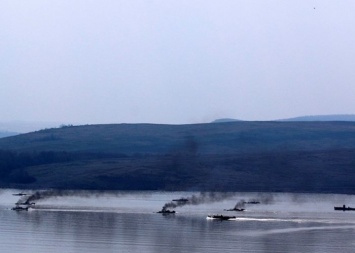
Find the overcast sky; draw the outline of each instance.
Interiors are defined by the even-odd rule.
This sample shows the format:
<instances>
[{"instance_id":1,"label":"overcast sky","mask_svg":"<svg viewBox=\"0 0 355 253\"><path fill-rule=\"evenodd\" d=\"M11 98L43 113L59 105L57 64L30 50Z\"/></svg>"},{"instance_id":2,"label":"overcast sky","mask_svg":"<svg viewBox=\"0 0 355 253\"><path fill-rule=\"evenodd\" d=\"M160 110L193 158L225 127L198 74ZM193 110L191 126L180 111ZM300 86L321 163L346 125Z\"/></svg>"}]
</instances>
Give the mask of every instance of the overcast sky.
<instances>
[{"instance_id":1,"label":"overcast sky","mask_svg":"<svg viewBox=\"0 0 355 253\"><path fill-rule=\"evenodd\" d=\"M0 121L51 121L78 124L109 123L169 123L174 124L208 122L218 118L226 117L247 120L270 120L305 115L336 114L355 114L355 0L343 0L274 0L98 0L0 0Z\"/></svg>"}]
</instances>

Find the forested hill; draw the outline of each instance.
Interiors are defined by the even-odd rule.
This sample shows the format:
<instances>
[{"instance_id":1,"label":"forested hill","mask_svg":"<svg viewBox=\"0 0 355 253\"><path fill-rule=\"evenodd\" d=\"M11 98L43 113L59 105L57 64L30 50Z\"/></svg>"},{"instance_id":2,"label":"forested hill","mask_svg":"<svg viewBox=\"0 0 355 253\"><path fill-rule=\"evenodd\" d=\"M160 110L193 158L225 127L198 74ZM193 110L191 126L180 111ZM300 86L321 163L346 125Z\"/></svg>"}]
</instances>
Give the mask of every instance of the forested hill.
<instances>
[{"instance_id":1,"label":"forested hill","mask_svg":"<svg viewBox=\"0 0 355 253\"><path fill-rule=\"evenodd\" d=\"M355 122L245 122L241 121L215 124L174 125L136 124L70 126L39 131L0 139L0 187L35 188L94 189L137 190L204 190L237 191L275 191L355 193Z\"/></svg>"},{"instance_id":2,"label":"forested hill","mask_svg":"<svg viewBox=\"0 0 355 253\"><path fill-rule=\"evenodd\" d=\"M271 151L294 150L324 150L334 148L355 148L355 122L228 122L230 123L208 124L178 125L134 124L98 125L74 126L43 130L26 134L0 139L0 149L29 152L40 151L95 152L105 153L136 154L164 154L185 149L194 149L200 154L230 154Z\"/></svg>"}]
</instances>

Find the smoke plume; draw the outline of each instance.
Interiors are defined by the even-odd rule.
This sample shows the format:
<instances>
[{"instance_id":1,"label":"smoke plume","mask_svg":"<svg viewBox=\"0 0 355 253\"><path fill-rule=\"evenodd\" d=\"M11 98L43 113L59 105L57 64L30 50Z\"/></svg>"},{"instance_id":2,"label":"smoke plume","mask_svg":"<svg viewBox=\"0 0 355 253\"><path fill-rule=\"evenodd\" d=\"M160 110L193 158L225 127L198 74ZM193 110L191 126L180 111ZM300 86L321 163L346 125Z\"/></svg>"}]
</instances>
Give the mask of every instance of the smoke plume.
<instances>
[{"instance_id":1,"label":"smoke plume","mask_svg":"<svg viewBox=\"0 0 355 253\"><path fill-rule=\"evenodd\" d=\"M243 209L245 205L246 202L243 198L242 200L238 201L235 206L234 209Z\"/></svg>"},{"instance_id":2,"label":"smoke plume","mask_svg":"<svg viewBox=\"0 0 355 253\"><path fill-rule=\"evenodd\" d=\"M187 205L197 205L222 201L228 198L235 196L235 193L227 192L228 193L212 192L203 192L196 195L191 195L193 196L187 198L187 201L178 201L176 202L172 201L165 204L162 209L164 211L168 209L173 209L177 207L181 207Z\"/></svg>"},{"instance_id":3,"label":"smoke plume","mask_svg":"<svg viewBox=\"0 0 355 253\"><path fill-rule=\"evenodd\" d=\"M270 193L260 193L257 198L260 203L263 204L273 204L274 202L274 195Z\"/></svg>"},{"instance_id":4,"label":"smoke plume","mask_svg":"<svg viewBox=\"0 0 355 253\"><path fill-rule=\"evenodd\" d=\"M102 196L106 194L117 196L125 195L126 194L121 192L101 191L95 191L75 190L39 190L41 191L37 191L29 196L24 196L16 203L20 204L18 203L30 204L36 201L40 201L52 198L63 197L86 197L84 198L98 197Z\"/></svg>"}]
</instances>

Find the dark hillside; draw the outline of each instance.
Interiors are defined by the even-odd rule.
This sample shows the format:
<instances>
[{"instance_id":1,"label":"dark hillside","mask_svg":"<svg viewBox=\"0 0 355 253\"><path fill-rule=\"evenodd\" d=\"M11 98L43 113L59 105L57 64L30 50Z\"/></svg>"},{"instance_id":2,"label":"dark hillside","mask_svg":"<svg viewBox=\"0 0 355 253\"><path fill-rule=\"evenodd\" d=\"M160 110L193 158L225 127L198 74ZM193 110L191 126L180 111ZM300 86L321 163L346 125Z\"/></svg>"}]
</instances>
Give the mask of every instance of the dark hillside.
<instances>
[{"instance_id":1,"label":"dark hillside","mask_svg":"<svg viewBox=\"0 0 355 253\"><path fill-rule=\"evenodd\" d=\"M190 190L219 191L275 191L355 193L355 123L349 122L232 122L228 123L185 125L130 124L74 126L51 129L0 139L0 187L35 188L147 190Z\"/></svg>"},{"instance_id":2,"label":"dark hillside","mask_svg":"<svg viewBox=\"0 0 355 253\"><path fill-rule=\"evenodd\" d=\"M96 152L130 154L163 154L186 148L193 143L200 154L228 154L270 151L286 150L324 150L334 148L355 148L355 123L351 122L228 122L230 123L184 125L125 124L109 125L93 125L68 127L44 130L0 139L0 149L31 152L38 151Z\"/></svg>"},{"instance_id":3,"label":"dark hillside","mask_svg":"<svg viewBox=\"0 0 355 253\"><path fill-rule=\"evenodd\" d=\"M220 191L249 191L294 192L341 193L355 194L355 186L354 182L355 174L355 149L351 150L342 150L299 152L295 151L278 153L268 152L260 154L234 155L201 155L196 157L181 155L151 156L96 159L86 159L31 166L12 172L10 179L15 175L20 178L16 181L7 180L1 182L2 187L29 188L87 189L104 190L159 190ZM25 179L24 174L32 180L23 181L19 179Z\"/></svg>"}]
</instances>

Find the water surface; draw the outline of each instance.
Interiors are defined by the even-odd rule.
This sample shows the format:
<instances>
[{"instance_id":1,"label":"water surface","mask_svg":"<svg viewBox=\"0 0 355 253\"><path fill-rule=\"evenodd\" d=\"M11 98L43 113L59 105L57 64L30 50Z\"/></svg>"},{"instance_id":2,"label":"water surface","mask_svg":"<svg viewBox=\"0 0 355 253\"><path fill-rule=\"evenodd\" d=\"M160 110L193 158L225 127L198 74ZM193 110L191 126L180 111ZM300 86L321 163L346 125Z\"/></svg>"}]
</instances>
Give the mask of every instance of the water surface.
<instances>
[{"instance_id":1,"label":"water surface","mask_svg":"<svg viewBox=\"0 0 355 253\"><path fill-rule=\"evenodd\" d=\"M245 206L246 212L227 212L222 210L232 208L238 201L258 198L267 195L238 193L227 199L218 202L178 207L176 215L163 215L155 213L167 202L180 197L189 197L192 193L183 192L163 193L158 192L140 193L118 193L85 195L85 197L71 196L52 198L37 202L35 208L29 211L18 212L10 210L19 197L13 196L14 190L4 190L0 195L0 252L133 252L271 252L352 252L355 246L355 212L339 212L333 210L334 205L346 204L355 207L355 197L345 195L272 194L270 203ZM225 221L206 220L207 214L218 214L238 216L235 220Z\"/></svg>"}]
</instances>

